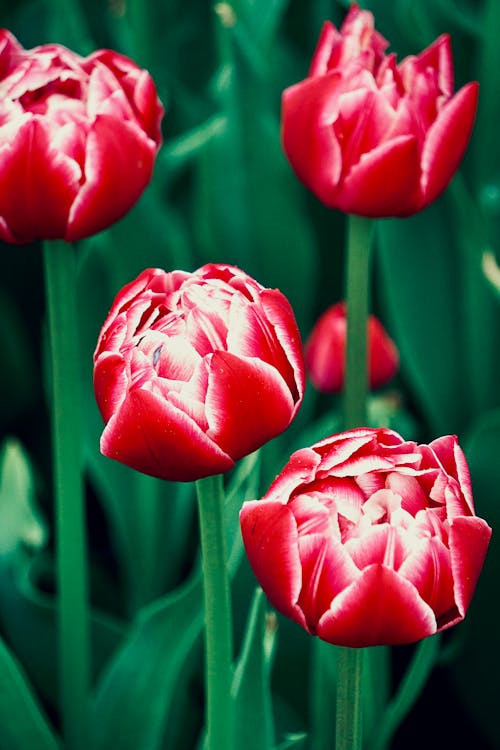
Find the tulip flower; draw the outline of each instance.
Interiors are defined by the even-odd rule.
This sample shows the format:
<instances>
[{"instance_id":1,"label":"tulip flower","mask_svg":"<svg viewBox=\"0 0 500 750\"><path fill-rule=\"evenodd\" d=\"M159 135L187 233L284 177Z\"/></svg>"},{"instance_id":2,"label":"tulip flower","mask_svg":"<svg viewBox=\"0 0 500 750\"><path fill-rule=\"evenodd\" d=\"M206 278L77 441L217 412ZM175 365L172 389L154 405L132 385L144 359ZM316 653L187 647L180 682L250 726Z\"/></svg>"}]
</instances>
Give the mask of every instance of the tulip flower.
<instances>
[{"instance_id":1,"label":"tulip flower","mask_svg":"<svg viewBox=\"0 0 500 750\"><path fill-rule=\"evenodd\" d=\"M491 532L486 522L475 515L469 472L463 452L454 436L444 436L425 446L405 441L392 430L361 428L332 436L294 453L263 499L244 503L240 516L243 539L248 558L257 578L274 607L321 639L341 646L354 647L410 643L448 628L464 618L485 558Z\"/></svg>"},{"instance_id":2,"label":"tulip flower","mask_svg":"<svg viewBox=\"0 0 500 750\"><path fill-rule=\"evenodd\" d=\"M453 63L449 36L443 35L419 55L407 57L398 65L394 54L385 55L388 43L374 28L373 15L353 4L339 32L329 21L324 24L307 78L285 90L282 102L282 139L285 152L298 177L328 207L367 217L407 216L416 213L434 201L445 189L459 165L470 137L477 105L478 83L469 83L454 94Z\"/></svg>"},{"instance_id":3,"label":"tulip flower","mask_svg":"<svg viewBox=\"0 0 500 750\"><path fill-rule=\"evenodd\" d=\"M281 292L264 288L241 270L227 265L209 264L192 273L147 269L119 292L101 331L94 357L94 383L96 399L106 425L101 441L101 452L142 472L165 479L187 481L225 472L240 458L250 453L286 429L295 415L302 401L305 377L300 336L290 304Z\"/></svg>"},{"instance_id":4,"label":"tulip flower","mask_svg":"<svg viewBox=\"0 0 500 750\"><path fill-rule=\"evenodd\" d=\"M345 303L337 303L326 310L317 321L305 346L305 357L306 369L314 386L320 391L326 393L341 392L344 386L345 366L345 357L347 330L346 309ZM371 314L368 321L368 364L370 388L376 389L386 385L396 374L399 363L399 356L396 347L377 318Z\"/></svg>"},{"instance_id":5,"label":"tulip flower","mask_svg":"<svg viewBox=\"0 0 500 750\"><path fill-rule=\"evenodd\" d=\"M7 30L0 30L0 86L1 90L0 163L0 239L10 243L20 244L40 239L61 239L75 241L101 231L122 217L138 199L151 178L155 157L161 141L160 124L163 110L150 75L124 56L109 50L100 50L84 58L56 43L25 50Z\"/></svg>"}]
</instances>

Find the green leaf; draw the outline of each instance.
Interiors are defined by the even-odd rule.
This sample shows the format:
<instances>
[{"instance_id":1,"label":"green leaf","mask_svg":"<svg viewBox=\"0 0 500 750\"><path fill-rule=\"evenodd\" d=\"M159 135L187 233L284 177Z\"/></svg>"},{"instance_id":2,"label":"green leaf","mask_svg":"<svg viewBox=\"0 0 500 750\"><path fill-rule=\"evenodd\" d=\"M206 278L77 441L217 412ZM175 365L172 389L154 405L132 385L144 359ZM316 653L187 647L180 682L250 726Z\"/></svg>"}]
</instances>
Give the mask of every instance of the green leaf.
<instances>
[{"instance_id":1,"label":"green leaf","mask_svg":"<svg viewBox=\"0 0 500 750\"><path fill-rule=\"evenodd\" d=\"M9 651L4 642L0 639L0 745L3 750L57 750L58 742L26 677L18 662Z\"/></svg>"},{"instance_id":2,"label":"green leaf","mask_svg":"<svg viewBox=\"0 0 500 750\"><path fill-rule=\"evenodd\" d=\"M243 23L246 31L252 42L258 47L262 48L264 53L272 42L289 0L233 0L232 4L234 11L234 24Z\"/></svg>"},{"instance_id":3,"label":"green leaf","mask_svg":"<svg viewBox=\"0 0 500 750\"><path fill-rule=\"evenodd\" d=\"M386 220L378 222L380 286L388 317L388 328L393 334L401 355L401 370L415 390L416 395L435 434L459 432L470 418L471 408L465 379L456 375L466 370L466 353L462 349L457 331L461 330L460 282L458 249L454 245L443 203L439 202L415 216L405 219Z\"/></svg>"},{"instance_id":4,"label":"green leaf","mask_svg":"<svg viewBox=\"0 0 500 750\"><path fill-rule=\"evenodd\" d=\"M0 626L13 650L25 667L31 681L47 703L56 709L59 696L55 666L57 658L57 609L54 597L45 592L54 585L53 562L41 553L32 558L21 550L8 556L0 558ZM123 634L121 624L113 618L93 609L91 616L91 625L94 677L111 656Z\"/></svg>"},{"instance_id":5,"label":"green leaf","mask_svg":"<svg viewBox=\"0 0 500 750\"><path fill-rule=\"evenodd\" d=\"M415 648L412 659L394 697L390 701L382 715L381 720L374 730L369 745L374 750L384 750L389 744L395 732L416 702L426 684L439 656L440 636L436 635L424 639Z\"/></svg>"},{"instance_id":6,"label":"green leaf","mask_svg":"<svg viewBox=\"0 0 500 750\"><path fill-rule=\"evenodd\" d=\"M20 443L14 439L9 439L3 444L0 457L0 555L8 554L17 548L21 543L36 549L44 546L47 538L47 526L34 502L34 482L30 462Z\"/></svg>"},{"instance_id":7,"label":"green leaf","mask_svg":"<svg viewBox=\"0 0 500 750\"><path fill-rule=\"evenodd\" d=\"M97 688L92 711L92 720L96 750L107 750L112 747L116 750L157 750L161 747L182 668L201 630L203 618L201 600L201 576L199 570L181 589L143 609L130 634L104 674Z\"/></svg>"},{"instance_id":8,"label":"green leaf","mask_svg":"<svg viewBox=\"0 0 500 750\"><path fill-rule=\"evenodd\" d=\"M254 595L250 610L245 637L239 659L236 666L232 689L235 705L235 739L239 750L272 750L274 743L274 734L270 682L270 668L276 629L275 618L270 619L266 611L266 602L262 589L257 589Z\"/></svg>"},{"instance_id":9,"label":"green leaf","mask_svg":"<svg viewBox=\"0 0 500 750\"><path fill-rule=\"evenodd\" d=\"M280 130L276 110L281 90L271 91L273 72L252 43L251 38L237 25L226 30L226 42L214 94L227 124L223 131L212 137L197 159L193 227L205 261L228 262L236 264L266 286L279 288L291 302L300 325L306 326L309 322L316 269L316 255L312 229L305 215L301 187L293 175L280 147Z\"/></svg>"},{"instance_id":10,"label":"green leaf","mask_svg":"<svg viewBox=\"0 0 500 750\"><path fill-rule=\"evenodd\" d=\"M297 747L303 743L307 738L307 734L303 733L298 733L292 734L286 736L285 740L276 747L276 750L287 750Z\"/></svg>"},{"instance_id":11,"label":"green leaf","mask_svg":"<svg viewBox=\"0 0 500 750\"><path fill-rule=\"evenodd\" d=\"M160 750L171 732L175 733L175 726L181 719L173 712L180 690L178 685L192 673L188 665L203 627L201 573L198 568L189 581L171 593L140 610L129 634L107 668L98 686L93 709L93 723L95 727L96 750L107 750L110 746L117 750ZM257 451L239 462L228 484L226 492L226 526L229 544L229 572L234 575L242 555L242 547L238 526L239 510L243 501L250 493L253 497L258 474L259 455Z\"/></svg>"},{"instance_id":12,"label":"green leaf","mask_svg":"<svg viewBox=\"0 0 500 750\"><path fill-rule=\"evenodd\" d=\"M459 625L462 637L462 643L452 668L452 675L463 704L483 733L491 742L493 747L500 746L500 725L498 721L497 676L500 670L500 650L498 646L498 623L500 619L500 604L498 596L498 571L500 567L500 546L498 535L500 524L500 504L498 500L498 488L500 484L500 410L494 410L476 423L463 443L471 475L476 513L487 521L493 529L493 535L475 593L464 622Z\"/></svg>"}]
</instances>

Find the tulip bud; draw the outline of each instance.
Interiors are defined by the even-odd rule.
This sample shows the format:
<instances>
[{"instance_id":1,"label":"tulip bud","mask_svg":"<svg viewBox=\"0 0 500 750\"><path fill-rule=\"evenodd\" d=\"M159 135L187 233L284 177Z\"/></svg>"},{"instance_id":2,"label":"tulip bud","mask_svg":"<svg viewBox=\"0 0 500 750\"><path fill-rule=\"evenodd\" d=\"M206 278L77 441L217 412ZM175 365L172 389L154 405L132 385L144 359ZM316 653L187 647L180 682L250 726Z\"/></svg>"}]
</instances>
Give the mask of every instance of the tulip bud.
<instances>
[{"instance_id":1,"label":"tulip bud","mask_svg":"<svg viewBox=\"0 0 500 750\"><path fill-rule=\"evenodd\" d=\"M346 307L344 303L337 303L326 310L317 321L305 346L305 355L306 369L313 384L319 391L326 393L342 392L344 385L347 328ZM368 321L368 359L369 381L371 389L377 389L387 384L398 371L399 357L396 347L377 318L371 314Z\"/></svg>"}]
</instances>

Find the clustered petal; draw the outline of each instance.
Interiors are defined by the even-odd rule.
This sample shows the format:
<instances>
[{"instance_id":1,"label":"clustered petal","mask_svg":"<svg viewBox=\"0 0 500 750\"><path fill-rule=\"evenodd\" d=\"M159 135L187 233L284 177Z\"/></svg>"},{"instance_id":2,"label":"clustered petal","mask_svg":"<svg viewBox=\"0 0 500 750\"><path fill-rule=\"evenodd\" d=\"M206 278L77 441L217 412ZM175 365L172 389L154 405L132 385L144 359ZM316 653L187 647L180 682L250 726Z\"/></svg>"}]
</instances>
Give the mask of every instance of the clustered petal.
<instances>
[{"instance_id":1,"label":"clustered petal","mask_svg":"<svg viewBox=\"0 0 500 750\"><path fill-rule=\"evenodd\" d=\"M6 29L0 32L0 240L20 244L40 239L61 239L75 241L101 231L122 217L138 199L151 179L155 157L161 142L160 126L163 110L151 77L127 58L111 50L101 50L84 58L57 44L47 44L26 51Z\"/></svg>"},{"instance_id":2,"label":"clustered petal","mask_svg":"<svg viewBox=\"0 0 500 750\"><path fill-rule=\"evenodd\" d=\"M266 289L236 267L210 263L193 273L147 269L117 295L99 336L94 356L94 384L96 399L106 425L101 442L101 449L104 454L142 472L165 479L187 481L227 471L234 463L286 429L300 406L304 390L304 368L300 335L289 303L279 291Z\"/></svg>"},{"instance_id":3,"label":"clustered petal","mask_svg":"<svg viewBox=\"0 0 500 750\"><path fill-rule=\"evenodd\" d=\"M338 645L357 647L412 642L452 626L464 618L484 561L491 534L490 526L474 513L469 474L465 458L455 436L446 436L426 445L405 441L396 432L386 429L362 428L331 436L293 454L262 500L245 502L239 516L244 544L253 571L273 605L314 635Z\"/></svg>"},{"instance_id":4,"label":"clustered petal","mask_svg":"<svg viewBox=\"0 0 500 750\"><path fill-rule=\"evenodd\" d=\"M329 21L324 24L307 78L285 90L282 102L282 139L285 152L296 174L317 197L329 207L368 217L407 216L419 211L436 199L448 185L462 158L471 134L477 105L478 83L469 83L454 94L452 53L449 36L443 35L419 55L406 58L398 65L394 54L385 54L388 43L374 28L373 15L353 4L339 31Z\"/></svg>"}]
</instances>

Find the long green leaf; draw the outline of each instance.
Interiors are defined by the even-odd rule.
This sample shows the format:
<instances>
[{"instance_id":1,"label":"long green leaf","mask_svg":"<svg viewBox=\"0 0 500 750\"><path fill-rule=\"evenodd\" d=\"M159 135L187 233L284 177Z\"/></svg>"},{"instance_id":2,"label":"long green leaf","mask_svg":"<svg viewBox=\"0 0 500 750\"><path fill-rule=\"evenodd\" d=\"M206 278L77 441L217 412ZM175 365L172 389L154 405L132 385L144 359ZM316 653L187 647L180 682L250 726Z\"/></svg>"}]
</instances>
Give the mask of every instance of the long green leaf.
<instances>
[{"instance_id":1,"label":"long green leaf","mask_svg":"<svg viewBox=\"0 0 500 750\"><path fill-rule=\"evenodd\" d=\"M235 672L232 691L235 703L235 745L241 750L272 750L274 743L274 734L270 682L270 665L275 635L275 626L269 625L264 594L261 589L257 589L254 595L249 614L245 638Z\"/></svg>"},{"instance_id":2,"label":"long green leaf","mask_svg":"<svg viewBox=\"0 0 500 750\"><path fill-rule=\"evenodd\" d=\"M59 745L54 732L51 728L35 695L20 665L7 648L4 642L0 640L0 747L4 750L57 750Z\"/></svg>"},{"instance_id":3,"label":"long green leaf","mask_svg":"<svg viewBox=\"0 0 500 750\"><path fill-rule=\"evenodd\" d=\"M201 604L201 579L198 571L180 591L168 596L144 609L129 637L101 681L94 700L92 719L96 750L108 750L111 746L116 750L156 750L160 748L176 688L179 672L201 630L203 616Z\"/></svg>"}]
</instances>

